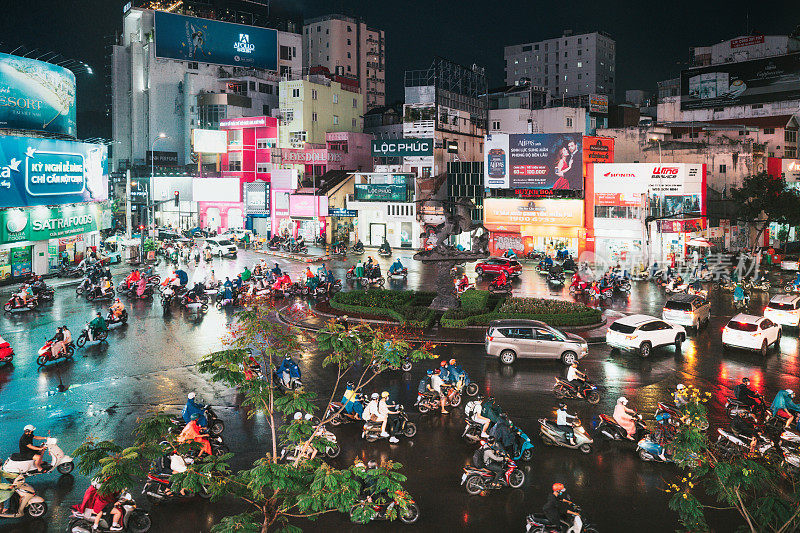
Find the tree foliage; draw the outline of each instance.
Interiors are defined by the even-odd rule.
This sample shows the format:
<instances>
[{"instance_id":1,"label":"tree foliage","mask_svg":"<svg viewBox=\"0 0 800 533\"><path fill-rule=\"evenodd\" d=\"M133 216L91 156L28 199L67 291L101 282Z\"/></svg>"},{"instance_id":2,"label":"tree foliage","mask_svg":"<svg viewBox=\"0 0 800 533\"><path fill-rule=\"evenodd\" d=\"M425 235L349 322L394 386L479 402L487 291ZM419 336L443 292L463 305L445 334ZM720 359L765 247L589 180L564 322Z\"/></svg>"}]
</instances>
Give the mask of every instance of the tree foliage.
<instances>
[{"instance_id":1,"label":"tree foliage","mask_svg":"<svg viewBox=\"0 0 800 533\"><path fill-rule=\"evenodd\" d=\"M728 447L724 451L709 439L708 435L699 429L707 419L704 405L709 393L703 394L688 386L690 393L687 409L689 424L683 425L672 444L676 458L695 458L679 463L683 471L676 479L668 483L666 492L672 493L668 506L679 514L680 521L685 531L698 532L711 531L706 519L706 511L709 507L736 510L744 520L741 530L753 533L786 533L800 530L800 484L786 473L779 453L767 453L763 456L758 453L743 449L740 453L732 453ZM709 498L716 502L713 506L701 502Z\"/></svg>"},{"instance_id":2,"label":"tree foliage","mask_svg":"<svg viewBox=\"0 0 800 533\"><path fill-rule=\"evenodd\" d=\"M199 369L216 381L239 390L247 416L264 413L272 435L268 449L247 469L232 472L228 462L234 454L206 457L189 465L186 472L171 476L172 490L207 491L213 500L226 496L237 498L249 507L247 512L224 518L211 529L215 533L237 533L277 531L300 531L291 521L301 518L312 520L325 513L336 511L349 514L354 522L366 523L375 517L375 510L363 499L394 501L395 505L389 517L394 520L412 501L401 485L407 479L399 472L401 464L385 460L376 468L367 470L360 462L341 469L331 466L318 457L310 458L314 449L322 451L330 444L319 434L320 428L331 419L330 403L341 392L339 384L347 373L355 374L356 391L363 389L382 369L398 367L403 360L415 361L432 356L427 345L416 349L404 341L366 326L348 328L332 323L316 335L317 346L326 355L321 366L336 368L336 386L321 411L329 417L291 417L296 412L313 415L319 409L316 395L303 389L286 392L272 384L271 377L278 362L288 355L298 357L302 350L301 333L276 321L273 309L265 305L253 305L239 312L223 340L226 349L208 355L199 363ZM134 447L124 449L110 441L84 443L76 452L82 472L88 475L100 474L109 490L129 487L145 477L151 461L170 448L184 455L192 445L180 445L168 436L169 416L157 412L139 422ZM293 461L280 460L280 446L302 450ZM264 370L263 379L253 375L249 368L255 359Z\"/></svg>"},{"instance_id":3,"label":"tree foliage","mask_svg":"<svg viewBox=\"0 0 800 533\"><path fill-rule=\"evenodd\" d=\"M738 204L739 212L739 219L748 222L760 222L759 235L773 222L795 226L800 224L800 193L793 189L787 189L785 178L770 176L766 171L745 177L741 187L731 189L731 197Z\"/></svg>"}]
</instances>

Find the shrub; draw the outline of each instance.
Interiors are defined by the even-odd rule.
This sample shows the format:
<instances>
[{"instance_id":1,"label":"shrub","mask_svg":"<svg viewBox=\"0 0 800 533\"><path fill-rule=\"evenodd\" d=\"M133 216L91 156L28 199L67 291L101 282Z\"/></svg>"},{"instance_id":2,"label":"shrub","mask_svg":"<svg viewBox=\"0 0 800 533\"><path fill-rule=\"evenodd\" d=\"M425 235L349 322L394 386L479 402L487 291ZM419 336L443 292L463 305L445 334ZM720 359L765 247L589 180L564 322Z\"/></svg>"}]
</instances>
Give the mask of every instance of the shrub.
<instances>
[{"instance_id":1,"label":"shrub","mask_svg":"<svg viewBox=\"0 0 800 533\"><path fill-rule=\"evenodd\" d=\"M384 317L412 327L425 328L431 326L436 319L436 313L428 308L436 293L428 292L402 291L390 291L378 289L371 289L366 291L354 291L337 293L330 301L330 307L348 313L359 313Z\"/></svg>"},{"instance_id":2,"label":"shrub","mask_svg":"<svg viewBox=\"0 0 800 533\"><path fill-rule=\"evenodd\" d=\"M472 313L464 308L446 312L441 319L441 326L448 328L459 328L472 325L487 325L493 320L514 318L540 320L552 326L580 326L594 324L600 321L601 315L600 311L578 303L559 300L530 298L512 298L505 300L501 300L493 307L490 302L486 309L493 309L479 314Z\"/></svg>"},{"instance_id":3,"label":"shrub","mask_svg":"<svg viewBox=\"0 0 800 533\"><path fill-rule=\"evenodd\" d=\"M488 291L476 290L469 290L460 295L461 306L460 310L467 314L475 314L484 313L489 309L488 305L490 293Z\"/></svg>"}]
</instances>

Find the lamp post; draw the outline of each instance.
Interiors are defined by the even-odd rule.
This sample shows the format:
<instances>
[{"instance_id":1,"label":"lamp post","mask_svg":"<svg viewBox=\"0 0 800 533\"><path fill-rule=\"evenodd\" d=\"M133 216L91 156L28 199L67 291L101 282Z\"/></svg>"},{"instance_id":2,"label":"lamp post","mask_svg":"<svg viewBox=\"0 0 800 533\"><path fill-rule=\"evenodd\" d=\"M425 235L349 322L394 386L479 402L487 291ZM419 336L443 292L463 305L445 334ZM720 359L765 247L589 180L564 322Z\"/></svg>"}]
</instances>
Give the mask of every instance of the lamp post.
<instances>
[{"instance_id":1,"label":"lamp post","mask_svg":"<svg viewBox=\"0 0 800 533\"><path fill-rule=\"evenodd\" d=\"M663 211L664 196L663 185L663 172L660 170L659 177L659 183L658 204L659 208L658 217L663 217ZM661 224L660 219L656 221L656 228L660 243L660 259L664 261L664 244L663 242L664 238L663 233L661 230ZM651 135L649 139L657 144L659 153L659 165L662 165L662 153L659 136L655 135Z\"/></svg>"},{"instance_id":2,"label":"lamp post","mask_svg":"<svg viewBox=\"0 0 800 533\"><path fill-rule=\"evenodd\" d=\"M164 132L160 132L157 137L154 138L151 143L151 177L148 194L152 190L153 186L154 176L154 146L157 141L168 137ZM155 224L155 205L153 205L152 223Z\"/></svg>"}]
</instances>

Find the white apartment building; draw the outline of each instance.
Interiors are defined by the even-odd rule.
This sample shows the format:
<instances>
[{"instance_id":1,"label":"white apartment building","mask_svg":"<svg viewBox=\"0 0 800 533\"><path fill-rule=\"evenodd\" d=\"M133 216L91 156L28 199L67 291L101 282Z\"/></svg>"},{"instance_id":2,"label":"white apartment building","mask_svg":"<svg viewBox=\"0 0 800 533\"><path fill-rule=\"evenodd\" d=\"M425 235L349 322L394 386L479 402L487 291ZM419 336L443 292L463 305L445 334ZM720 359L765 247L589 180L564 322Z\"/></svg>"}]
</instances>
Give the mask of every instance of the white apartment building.
<instances>
[{"instance_id":1,"label":"white apartment building","mask_svg":"<svg viewBox=\"0 0 800 533\"><path fill-rule=\"evenodd\" d=\"M385 42L384 31L369 27L365 22L345 15L333 14L306 20L303 30L303 67L321 66L328 69L330 73L358 77L361 92L364 96L365 111L385 105Z\"/></svg>"},{"instance_id":2,"label":"white apartment building","mask_svg":"<svg viewBox=\"0 0 800 533\"><path fill-rule=\"evenodd\" d=\"M112 51L112 128L114 143L111 156L112 169L117 170L150 164L146 154L151 150L169 153L179 166L192 164L191 141L193 128L218 129L220 119L253 116L274 115L279 108L278 87L281 78L299 74L302 68L302 35L278 31L276 49L278 67L274 70L156 57L156 44L160 38L167 39L167 31L157 34L154 22L155 11L133 8L124 13L123 31ZM214 21L215 24L230 24L231 30L246 35L245 29L253 34L264 29ZM187 24L202 26L205 20L187 17Z\"/></svg>"},{"instance_id":3,"label":"white apartment building","mask_svg":"<svg viewBox=\"0 0 800 533\"><path fill-rule=\"evenodd\" d=\"M608 95L610 103L614 101L616 73L616 43L606 32L597 32L573 35L571 31L565 31L562 37L504 47L505 71L505 81L507 85L512 85L527 78L534 87L546 89L552 97L566 97L596 94Z\"/></svg>"}]
</instances>

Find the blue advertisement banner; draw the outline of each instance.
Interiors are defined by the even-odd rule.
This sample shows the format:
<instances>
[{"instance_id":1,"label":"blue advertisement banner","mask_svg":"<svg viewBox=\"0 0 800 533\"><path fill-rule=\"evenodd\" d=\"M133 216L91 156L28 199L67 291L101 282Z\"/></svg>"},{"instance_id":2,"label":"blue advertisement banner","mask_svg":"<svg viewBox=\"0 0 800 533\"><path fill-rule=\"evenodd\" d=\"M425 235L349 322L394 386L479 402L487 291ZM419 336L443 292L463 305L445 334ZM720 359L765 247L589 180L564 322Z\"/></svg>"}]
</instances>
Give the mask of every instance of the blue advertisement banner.
<instances>
[{"instance_id":1,"label":"blue advertisement banner","mask_svg":"<svg viewBox=\"0 0 800 533\"><path fill-rule=\"evenodd\" d=\"M0 53L0 128L44 131L76 136L76 83L74 74L69 70L56 65L23 57Z\"/></svg>"},{"instance_id":2,"label":"blue advertisement banner","mask_svg":"<svg viewBox=\"0 0 800 533\"><path fill-rule=\"evenodd\" d=\"M21 137L0 137L0 208L66 204L108 200L108 172L107 149L105 145L58 140Z\"/></svg>"},{"instance_id":3,"label":"blue advertisement banner","mask_svg":"<svg viewBox=\"0 0 800 533\"><path fill-rule=\"evenodd\" d=\"M242 25L155 11L155 36L157 57L234 66L241 66L278 71L278 46L276 30Z\"/></svg>"}]
</instances>

